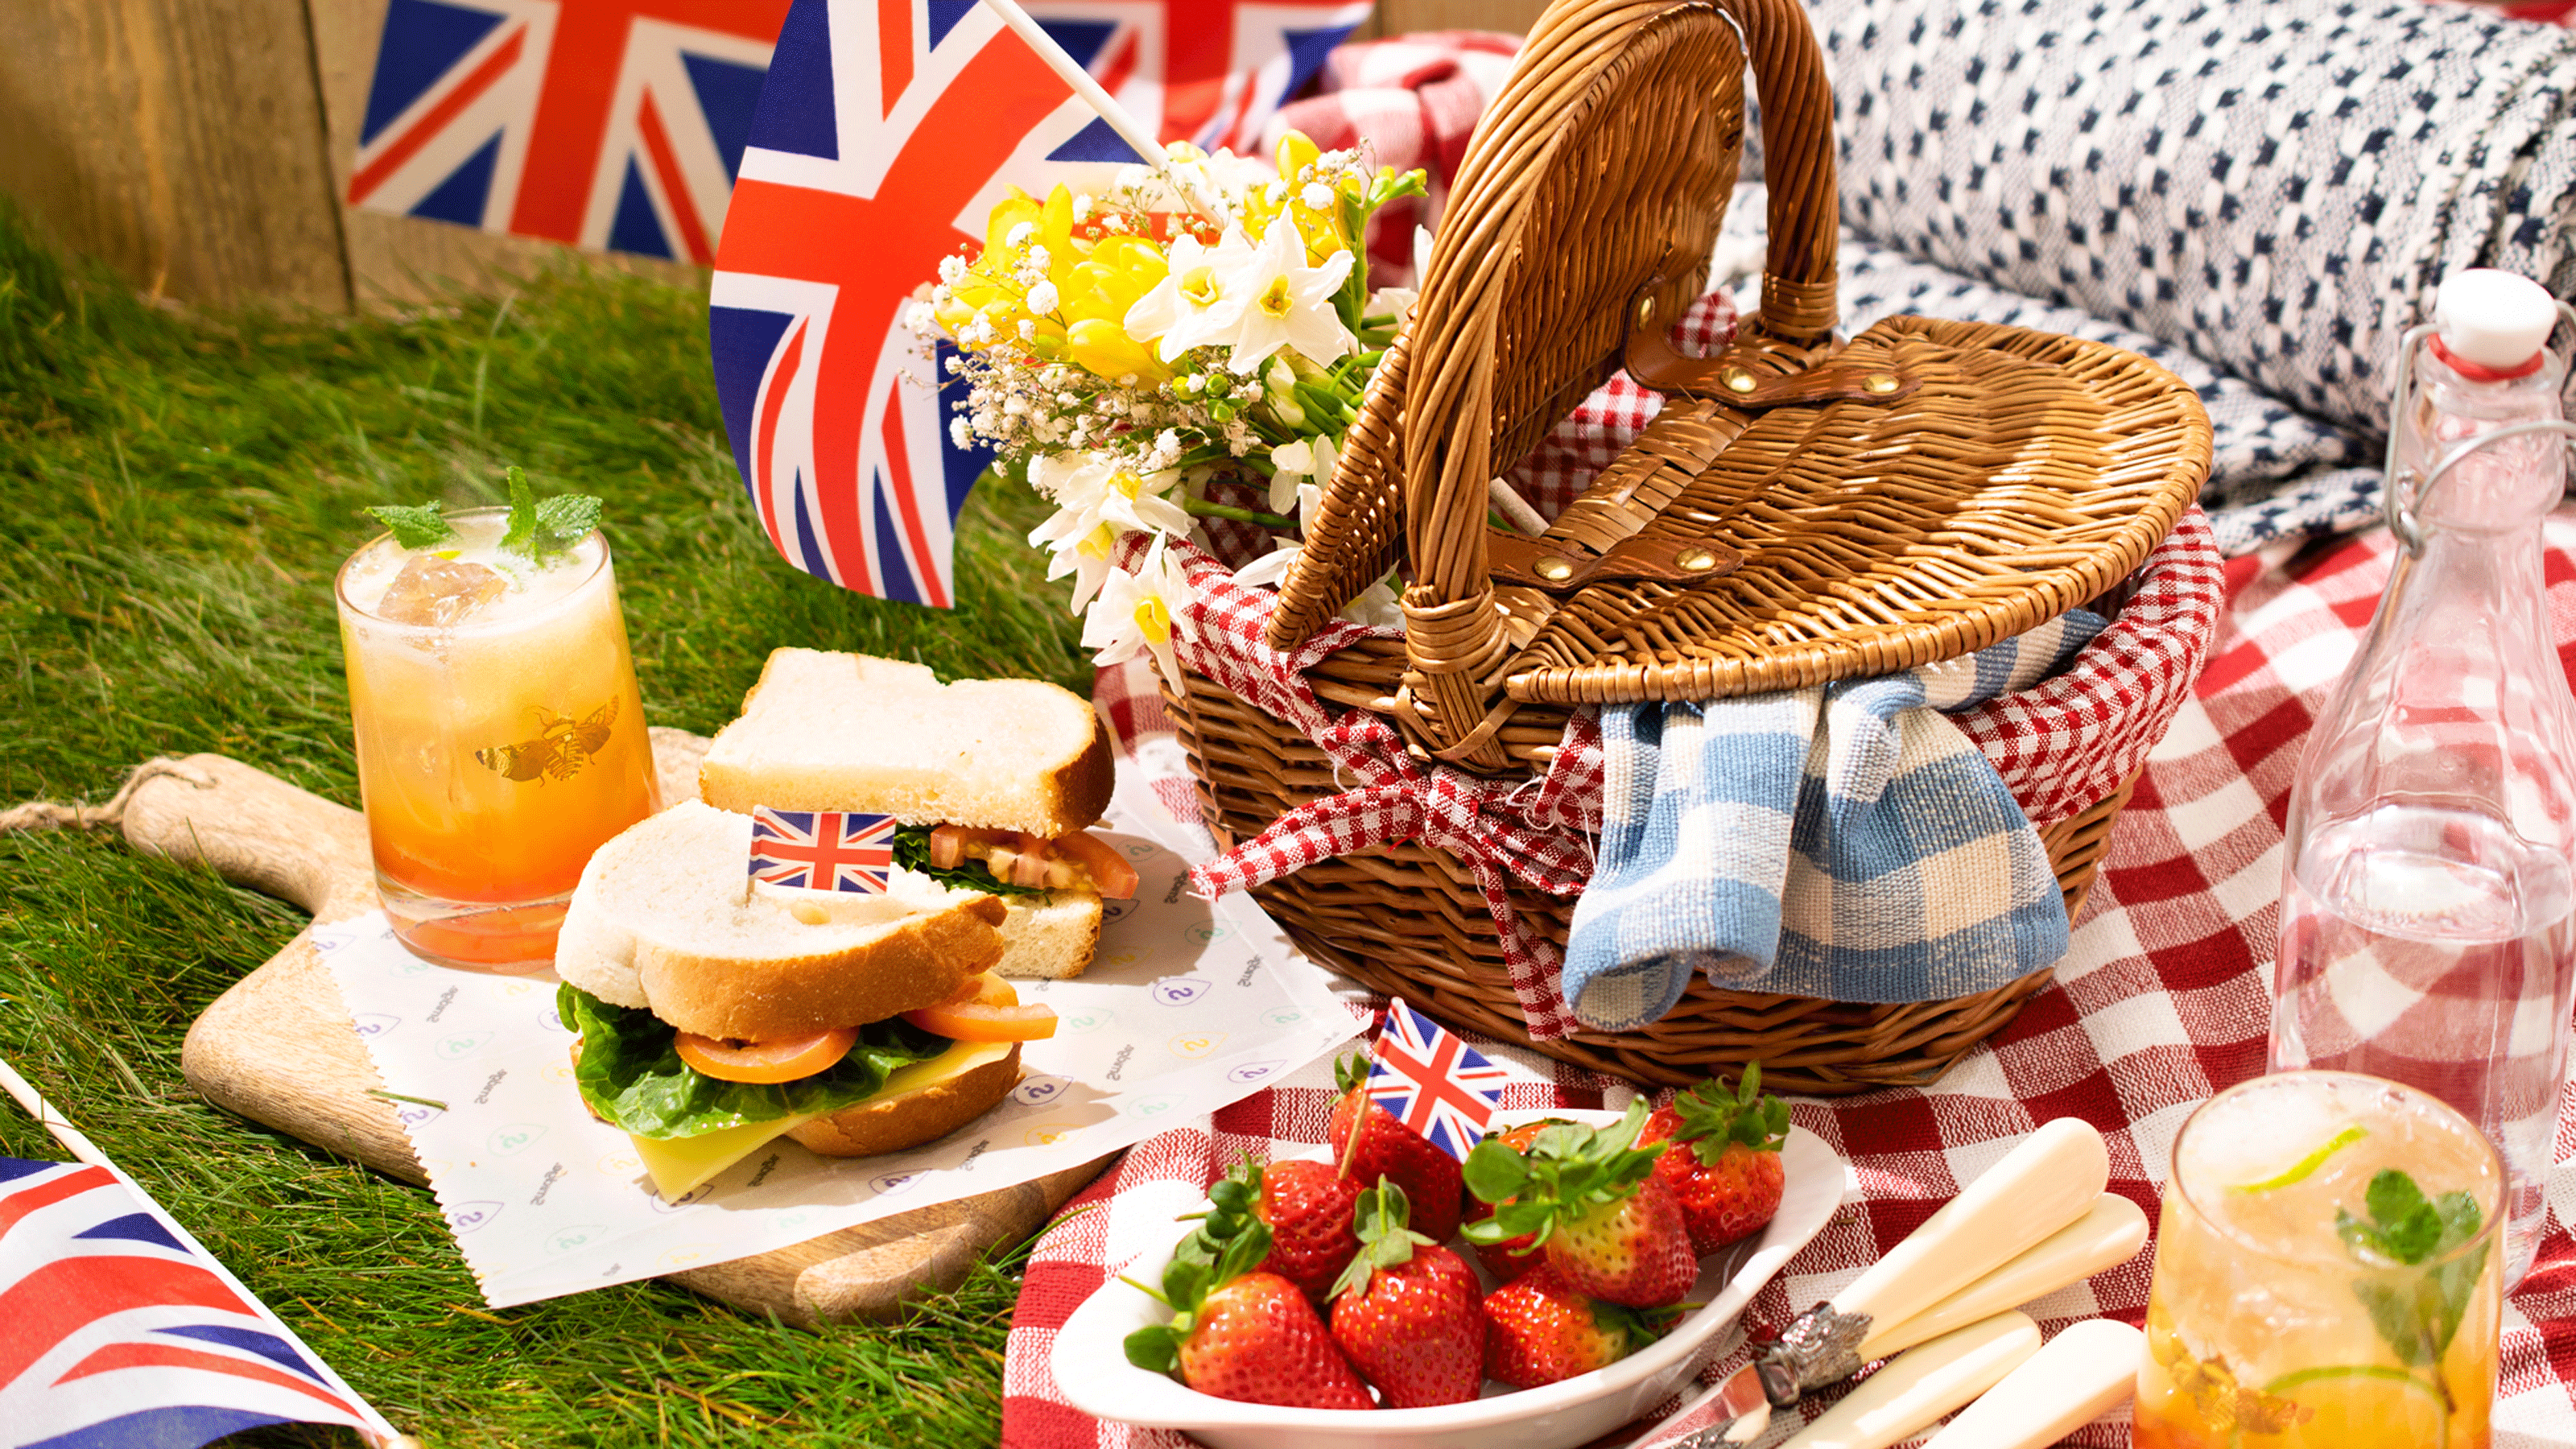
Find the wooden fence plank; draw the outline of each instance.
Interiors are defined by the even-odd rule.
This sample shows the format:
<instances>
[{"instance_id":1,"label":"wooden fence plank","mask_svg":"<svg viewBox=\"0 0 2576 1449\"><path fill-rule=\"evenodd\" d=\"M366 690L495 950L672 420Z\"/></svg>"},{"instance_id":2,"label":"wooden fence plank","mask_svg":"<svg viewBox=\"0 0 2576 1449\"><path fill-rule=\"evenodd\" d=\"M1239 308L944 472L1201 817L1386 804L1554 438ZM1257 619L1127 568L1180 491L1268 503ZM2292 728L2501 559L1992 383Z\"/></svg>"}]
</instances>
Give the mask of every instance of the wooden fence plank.
<instances>
[{"instance_id":1,"label":"wooden fence plank","mask_svg":"<svg viewBox=\"0 0 2576 1449\"><path fill-rule=\"evenodd\" d=\"M0 49L0 184L58 245L105 260L148 292L188 301L227 302L264 298L337 309L348 307L350 292L325 156L303 0L12 0Z\"/></svg>"}]
</instances>

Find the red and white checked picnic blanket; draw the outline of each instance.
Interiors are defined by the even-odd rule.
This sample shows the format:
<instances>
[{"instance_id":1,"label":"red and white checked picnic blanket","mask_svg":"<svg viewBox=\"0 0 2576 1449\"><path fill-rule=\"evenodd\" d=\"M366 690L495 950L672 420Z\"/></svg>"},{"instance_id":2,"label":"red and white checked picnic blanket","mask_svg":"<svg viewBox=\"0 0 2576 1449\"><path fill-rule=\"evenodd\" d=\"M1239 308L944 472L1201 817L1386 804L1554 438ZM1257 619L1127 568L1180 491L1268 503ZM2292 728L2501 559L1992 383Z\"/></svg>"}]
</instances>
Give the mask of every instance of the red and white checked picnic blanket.
<instances>
[{"instance_id":1,"label":"red and white checked picnic blanket","mask_svg":"<svg viewBox=\"0 0 2576 1449\"><path fill-rule=\"evenodd\" d=\"M2041 1120L2075 1114L2101 1127L2111 1146L2112 1186L2154 1213L2172 1137L2191 1108L2215 1090L2261 1071L2281 874L2281 816L2304 733L2351 656L2385 579L2391 542L2380 530L2292 553L2287 545L2229 563L2227 611L2209 664L2125 811L2057 982L1936 1086L1793 1104L1794 1117L1855 1164L1859 1186L1842 1213L1747 1310L1747 1330L1762 1337L1851 1280ZM1003 1435L1012 1449L1177 1448L1178 1436L1094 1422L1066 1407L1047 1367L1054 1334L1077 1304L1135 1256L1180 1234L1172 1218L1197 1199L1224 1162L1322 1139L1331 1082L1322 1062L1223 1112L1140 1143L1036 1241L1008 1344ZM2563 1117L2544 1237L2534 1270L2505 1310L2504 1368L2494 1424L2499 1445L2576 1443L2576 1237L2576 1140ZM2144 1256L2034 1306L2045 1329L2090 1315L2141 1321L2150 1277ZM1624 1086L1482 1042L1525 1068L1533 1084L1514 1089L1509 1106L1619 1106ZM2576 660L2576 506L2551 518L2546 578L2563 661ZM1150 730L1160 709L1150 700L1122 699L1114 681L1103 704L1120 725ZM2105 1422L2079 1432L2072 1444L2126 1444L2125 1423ZM1716 1361L1712 1376L1741 1362L1741 1348Z\"/></svg>"}]
</instances>

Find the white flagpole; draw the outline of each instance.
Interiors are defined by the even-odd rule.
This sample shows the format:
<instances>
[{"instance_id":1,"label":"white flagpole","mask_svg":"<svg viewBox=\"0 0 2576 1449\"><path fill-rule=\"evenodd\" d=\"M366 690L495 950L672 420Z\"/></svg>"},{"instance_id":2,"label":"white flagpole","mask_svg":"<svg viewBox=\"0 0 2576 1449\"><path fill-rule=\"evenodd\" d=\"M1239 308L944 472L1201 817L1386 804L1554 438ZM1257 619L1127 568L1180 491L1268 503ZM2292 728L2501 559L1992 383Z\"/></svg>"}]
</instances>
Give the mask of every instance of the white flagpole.
<instances>
[{"instance_id":1,"label":"white flagpole","mask_svg":"<svg viewBox=\"0 0 2576 1449\"><path fill-rule=\"evenodd\" d=\"M108 1171L127 1187L157 1221L248 1302L267 1312L264 1304L226 1266L70 1122L4 1059L0 1059L0 1086L79 1161ZM289 1329L288 1336L304 1349L327 1382L368 1417L375 1430L366 1436L386 1449L421 1449L419 1440L403 1435Z\"/></svg>"},{"instance_id":2,"label":"white flagpole","mask_svg":"<svg viewBox=\"0 0 2576 1449\"><path fill-rule=\"evenodd\" d=\"M1166 156L1162 144L1148 131L1013 0L982 0L1003 22L1038 54L1137 152L1141 164L1158 167Z\"/></svg>"}]
</instances>

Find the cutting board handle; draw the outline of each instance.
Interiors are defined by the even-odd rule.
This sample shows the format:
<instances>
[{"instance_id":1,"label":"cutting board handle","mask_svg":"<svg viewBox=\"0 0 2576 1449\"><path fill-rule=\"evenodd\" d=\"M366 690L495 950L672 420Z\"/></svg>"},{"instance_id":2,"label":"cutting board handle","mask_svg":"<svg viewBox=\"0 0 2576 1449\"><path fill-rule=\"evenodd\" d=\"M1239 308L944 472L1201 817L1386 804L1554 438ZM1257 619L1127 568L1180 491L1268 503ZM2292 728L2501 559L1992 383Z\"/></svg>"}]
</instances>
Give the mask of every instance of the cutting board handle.
<instances>
[{"instance_id":1,"label":"cutting board handle","mask_svg":"<svg viewBox=\"0 0 2576 1449\"><path fill-rule=\"evenodd\" d=\"M134 848L185 863L204 863L227 880L298 905L325 922L350 918L375 907L377 899L369 840L363 815L221 754L201 753L178 759L158 759L142 767L124 805L121 829Z\"/></svg>"}]
</instances>

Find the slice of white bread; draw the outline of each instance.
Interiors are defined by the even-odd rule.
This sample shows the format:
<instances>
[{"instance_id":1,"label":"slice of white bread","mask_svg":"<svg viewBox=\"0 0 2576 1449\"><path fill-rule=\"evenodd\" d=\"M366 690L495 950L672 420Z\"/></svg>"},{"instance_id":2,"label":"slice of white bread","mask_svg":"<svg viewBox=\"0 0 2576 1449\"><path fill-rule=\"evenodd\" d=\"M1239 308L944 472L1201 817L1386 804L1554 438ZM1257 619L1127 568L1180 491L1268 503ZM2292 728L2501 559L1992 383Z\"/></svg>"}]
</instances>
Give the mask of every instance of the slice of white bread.
<instances>
[{"instance_id":1,"label":"slice of white bread","mask_svg":"<svg viewBox=\"0 0 2576 1449\"><path fill-rule=\"evenodd\" d=\"M1054 837L1090 827L1107 806L1114 777L1107 736L1090 704L1060 686L1032 680L966 680L942 686L927 667L855 654L784 648L772 652L759 681L745 697L741 716L718 732L700 768L701 798L717 808L747 813L757 804L783 809L861 810L891 814L908 824L946 823Z\"/></svg>"},{"instance_id":2,"label":"slice of white bread","mask_svg":"<svg viewBox=\"0 0 2576 1449\"><path fill-rule=\"evenodd\" d=\"M834 899L828 912L792 904L775 893L746 890L750 818L687 801L631 827L594 853L571 900L559 939L554 967L564 980L612 1004L646 1008L682 1031L714 1037L760 1040L870 1023L947 999L1000 958L1005 905L989 893L952 890L925 876L897 868L888 895Z\"/></svg>"},{"instance_id":3,"label":"slice of white bread","mask_svg":"<svg viewBox=\"0 0 2576 1449\"><path fill-rule=\"evenodd\" d=\"M1080 976L1094 958L1105 913L1103 899L1094 893L1066 890L1037 895L1003 896L1007 913L1000 930L1006 948L994 971L1001 976L1024 979L1069 979Z\"/></svg>"},{"instance_id":4,"label":"slice of white bread","mask_svg":"<svg viewBox=\"0 0 2576 1449\"><path fill-rule=\"evenodd\" d=\"M787 1135L812 1151L829 1156L849 1157L874 1155L904 1149L947 1135L996 1106L1020 1080L1020 1047L1013 1043L1005 1054L927 1086L885 1094L790 1129Z\"/></svg>"}]
</instances>

